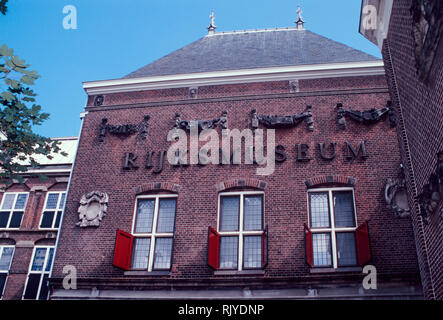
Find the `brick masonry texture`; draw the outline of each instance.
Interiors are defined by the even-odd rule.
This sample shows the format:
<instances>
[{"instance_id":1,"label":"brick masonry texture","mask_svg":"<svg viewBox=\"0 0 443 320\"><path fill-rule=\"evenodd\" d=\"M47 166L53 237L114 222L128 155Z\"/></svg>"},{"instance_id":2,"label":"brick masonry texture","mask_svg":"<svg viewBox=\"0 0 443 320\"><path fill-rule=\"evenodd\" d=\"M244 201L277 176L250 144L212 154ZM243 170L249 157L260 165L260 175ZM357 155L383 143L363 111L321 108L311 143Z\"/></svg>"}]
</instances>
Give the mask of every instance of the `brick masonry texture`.
<instances>
[{"instance_id":1,"label":"brick masonry texture","mask_svg":"<svg viewBox=\"0 0 443 320\"><path fill-rule=\"evenodd\" d=\"M428 183L431 173L435 172L437 161L436 153L443 150L443 41L441 41L431 71L428 83L423 83L417 79L415 66L414 43L412 32L411 0L399 0L394 2L388 35L383 47L383 55L385 63L388 83L394 104L400 117L399 138L403 162L407 173L406 177L409 197L408 201L412 209L412 216L419 262L425 297L431 299L443 299L443 221L438 214L429 217L429 223L425 224L419 214L419 208L417 202L417 197L422 191L424 185Z\"/></svg>"},{"instance_id":2,"label":"brick masonry texture","mask_svg":"<svg viewBox=\"0 0 443 320\"><path fill-rule=\"evenodd\" d=\"M29 192L29 197L22 221L20 229L16 230L0 229L0 245L14 245L15 249L3 297L4 300L17 300L22 298L33 251L33 245L54 246L56 241L57 230L40 230L39 226L46 198L47 192L66 191L67 187L67 182L57 182L56 177L49 177L45 182L37 178L29 178L23 185L19 184L14 184L7 189L6 192ZM0 191L0 203L5 193ZM26 243L24 246L20 243Z\"/></svg>"},{"instance_id":3,"label":"brick masonry texture","mask_svg":"<svg viewBox=\"0 0 443 320\"><path fill-rule=\"evenodd\" d=\"M77 268L80 286L95 282L98 287L121 282L128 286L147 286L159 279L167 281L202 279L208 284L224 280L241 281L233 276L218 276L207 266L208 226L216 227L218 192L230 190L265 190L265 225L269 225L269 263L263 276L253 278L262 284L273 279L285 279L314 281L320 276L311 274L305 261L304 224L308 222L306 180L323 187L331 175L333 185L354 184L358 224L368 220L374 265L381 276L405 279L407 275L418 276L418 267L413 232L410 219L396 219L384 203L383 190L386 178L396 178L401 160L396 128L390 128L387 120L368 126L361 125L348 120L348 130L341 131L336 122L336 104L341 101L347 109L362 110L384 107L389 99L385 76L328 79L300 81L300 92L290 95L288 81L199 87L197 99L188 99L188 88L111 94L105 95L104 106L93 107L93 97L88 98L87 114L83 126L55 260L52 284L59 286L64 275L62 270L65 265L73 265ZM165 139L174 122L174 114L179 111L183 120L212 119L219 116L222 110L228 110L229 128L242 130L250 127L250 111L255 108L259 114L289 115L304 112L306 105L311 105L316 129L310 133L303 122L296 128L276 130L276 144L285 145L288 158L284 163L277 163L275 173L269 176L256 176L256 165L218 165L173 167L165 161L164 170L158 174L143 167L147 152L154 151L154 166L158 161L158 153L167 150L171 143ZM135 278L112 266L116 229L131 232L135 202L138 192L153 193L160 191L177 193L176 229L172 271L169 276ZM76 228L78 203L82 195L96 189L109 194L109 205L107 214L98 228ZM144 115L151 115L146 141L137 140L136 134L123 139L109 133L101 144L97 139L102 118L107 118L109 124L117 125L142 122ZM355 148L361 141L365 141L369 159L345 160L345 144L348 140ZM318 143L337 142L337 158L332 161L320 160ZM297 163L295 144L308 143L311 162ZM137 155L138 170L122 170L125 151ZM334 275L334 279L347 276ZM159 104L149 106L154 101Z\"/></svg>"}]
</instances>

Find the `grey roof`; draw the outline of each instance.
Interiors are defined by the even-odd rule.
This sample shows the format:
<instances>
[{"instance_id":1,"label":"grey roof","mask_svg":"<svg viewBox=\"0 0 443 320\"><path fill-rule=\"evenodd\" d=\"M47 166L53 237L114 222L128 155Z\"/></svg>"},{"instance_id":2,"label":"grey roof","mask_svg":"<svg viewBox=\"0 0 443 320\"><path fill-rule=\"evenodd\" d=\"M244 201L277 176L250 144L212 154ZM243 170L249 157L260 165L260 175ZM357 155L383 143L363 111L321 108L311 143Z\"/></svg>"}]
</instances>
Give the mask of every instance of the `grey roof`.
<instances>
[{"instance_id":1,"label":"grey roof","mask_svg":"<svg viewBox=\"0 0 443 320\"><path fill-rule=\"evenodd\" d=\"M307 30L298 30L294 28L259 30L249 31L218 33L210 36L206 36L147 65L129 74L123 78L132 78L190 73L244 69L268 67L349 62L372 61L380 59Z\"/></svg>"}]
</instances>

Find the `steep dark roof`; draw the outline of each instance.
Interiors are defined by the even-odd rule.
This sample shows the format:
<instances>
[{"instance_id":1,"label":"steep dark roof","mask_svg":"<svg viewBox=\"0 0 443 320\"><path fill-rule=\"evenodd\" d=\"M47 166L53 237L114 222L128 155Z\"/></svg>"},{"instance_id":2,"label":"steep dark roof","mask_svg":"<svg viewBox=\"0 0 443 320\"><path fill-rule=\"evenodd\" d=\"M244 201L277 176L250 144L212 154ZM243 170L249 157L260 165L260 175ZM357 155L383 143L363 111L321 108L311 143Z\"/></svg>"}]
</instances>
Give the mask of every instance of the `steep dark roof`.
<instances>
[{"instance_id":1,"label":"steep dark roof","mask_svg":"<svg viewBox=\"0 0 443 320\"><path fill-rule=\"evenodd\" d=\"M307 30L297 30L293 28L283 29L263 30L221 33L216 33L211 36L206 36L147 65L131 73L123 78L132 78L190 73L216 71L246 69L254 68L316 64L369 61L379 60L378 58L314 33Z\"/></svg>"}]
</instances>

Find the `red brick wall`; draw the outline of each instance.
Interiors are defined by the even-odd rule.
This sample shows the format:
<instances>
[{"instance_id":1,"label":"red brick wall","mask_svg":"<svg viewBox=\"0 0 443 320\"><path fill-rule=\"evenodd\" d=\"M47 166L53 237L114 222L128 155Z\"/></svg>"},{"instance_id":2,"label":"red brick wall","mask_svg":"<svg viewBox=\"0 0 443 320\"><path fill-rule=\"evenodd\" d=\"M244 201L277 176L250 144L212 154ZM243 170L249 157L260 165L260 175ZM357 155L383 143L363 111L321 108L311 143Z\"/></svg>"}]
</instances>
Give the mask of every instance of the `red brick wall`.
<instances>
[{"instance_id":1,"label":"red brick wall","mask_svg":"<svg viewBox=\"0 0 443 320\"><path fill-rule=\"evenodd\" d=\"M383 190L386 179L396 177L401 162L396 129L390 128L387 120L370 126L359 125L349 120L347 131L340 130L336 122L336 104L341 101L346 108L361 110L384 106L389 99L385 78L377 77L300 81L300 93L290 94L288 82L261 83L200 87L197 99L188 100L188 89L177 89L115 94L107 94L103 107L92 107L93 97L89 97L86 117L85 117L55 261L53 278L63 278L63 265L75 265L80 279L105 278L122 279L123 271L111 266L117 228L130 232L137 190L146 190L148 184L163 183L169 189L179 186L176 219L176 234L173 265L170 277L174 279L216 279L207 264L207 234L209 226L217 227L217 196L221 183L233 186L232 181L251 179L248 184L257 186L256 181L265 181L265 224L269 225L269 262L264 278L283 278L304 279L311 277L305 258L303 223L307 223L307 179L332 175L354 178L358 224L369 219L373 260L379 274L390 275L418 274L418 269L410 219L396 219L384 203ZM222 110L228 110L229 128L246 129L250 124L250 111L254 108L261 114L275 114L288 115L303 112L306 106L311 104L316 129L309 133L304 122L294 129L276 130L276 143L286 146L288 161L276 165L275 173L270 176L255 176L256 166L239 165L235 166L205 166L173 167L166 163L163 171L158 175L144 168L144 157L148 151L155 151L154 164L158 161L158 152L167 150L171 144L165 140L174 123L174 113L180 112L183 120L212 119L219 116ZM109 194L108 212L99 228L80 228L76 226L78 202L82 195L95 189ZM102 143L98 141L98 131L102 118L115 125L141 122L146 114L150 115L148 135L146 141L136 141L136 134L124 139L108 134ZM344 156L345 141L357 146L364 139L370 158L348 162ZM337 158L331 162L320 160L317 143L337 142ZM308 163L297 163L295 147L299 143L310 144L310 156L314 159ZM137 154L138 169L127 171L122 169L125 151Z\"/></svg>"},{"instance_id":2,"label":"red brick wall","mask_svg":"<svg viewBox=\"0 0 443 320\"><path fill-rule=\"evenodd\" d=\"M406 167L410 206L413 208L412 216L424 291L427 298L434 299L443 299L443 238L442 221L437 213L429 217L429 223L425 224L420 216L416 197L421 193L425 184L429 183L429 176L435 171L437 160L436 153L443 150L443 41L440 41L440 47L436 55L435 61L429 77L429 82L425 84L417 79L415 66L414 43L412 32L411 0L394 1L388 37L384 44L383 51L389 88L400 119L399 138L401 144L402 160Z\"/></svg>"}]
</instances>

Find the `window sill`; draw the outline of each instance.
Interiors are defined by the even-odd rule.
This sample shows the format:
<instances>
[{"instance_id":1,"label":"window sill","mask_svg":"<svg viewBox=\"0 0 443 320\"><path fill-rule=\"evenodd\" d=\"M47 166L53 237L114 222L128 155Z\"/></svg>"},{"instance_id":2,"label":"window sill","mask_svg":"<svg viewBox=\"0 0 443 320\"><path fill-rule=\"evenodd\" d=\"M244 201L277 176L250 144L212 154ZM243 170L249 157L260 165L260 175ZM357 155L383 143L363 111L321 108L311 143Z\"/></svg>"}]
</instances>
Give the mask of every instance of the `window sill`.
<instances>
[{"instance_id":1,"label":"window sill","mask_svg":"<svg viewBox=\"0 0 443 320\"><path fill-rule=\"evenodd\" d=\"M310 271L311 274L315 274L332 273L337 273L356 272L362 272L362 268L360 267L350 267L330 268L320 268L316 267L318 268L311 268Z\"/></svg>"},{"instance_id":2,"label":"window sill","mask_svg":"<svg viewBox=\"0 0 443 320\"><path fill-rule=\"evenodd\" d=\"M131 270L129 271L125 271L124 274L126 276L168 276L170 275L170 271L154 271L150 272L142 270Z\"/></svg>"},{"instance_id":3,"label":"window sill","mask_svg":"<svg viewBox=\"0 0 443 320\"><path fill-rule=\"evenodd\" d=\"M216 275L220 275L237 276L259 275L264 275L266 271L262 270L244 270L240 271L234 270L217 270L212 274Z\"/></svg>"}]
</instances>

